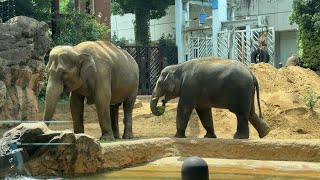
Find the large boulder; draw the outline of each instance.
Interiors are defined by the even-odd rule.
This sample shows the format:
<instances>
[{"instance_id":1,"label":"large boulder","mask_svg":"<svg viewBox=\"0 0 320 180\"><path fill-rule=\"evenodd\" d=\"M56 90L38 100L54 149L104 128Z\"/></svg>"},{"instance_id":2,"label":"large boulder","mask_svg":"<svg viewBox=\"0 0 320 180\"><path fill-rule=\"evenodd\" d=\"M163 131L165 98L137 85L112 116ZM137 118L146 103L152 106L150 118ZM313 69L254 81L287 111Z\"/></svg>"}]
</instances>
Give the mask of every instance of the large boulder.
<instances>
[{"instance_id":1,"label":"large boulder","mask_svg":"<svg viewBox=\"0 0 320 180\"><path fill-rule=\"evenodd\" d=\"M40 92L40 91L43 86L45 78L44 73L45 66L44 61L44 57L49 48L48 25L44 22L39 22L35 19L23 16L18 16L9 20L5 23L0 23L0 120L17 119L27 120L28 119L35 119L38 111L37 102L36 98Z\"/></svg>"},{"instance_id":2,"label":"large boulder","mask_svg":"<svg viewBox=\"0 0 320 180\"><path fill-rule=\"evenodd\" d=\"M75 134L70 131L53 131L48 128L45 123L40 122L38 123L23 123L12 129L4 134L3 139L8 139L12 142L16 142L18 148L22 148L23 163L23 169L25 173L34 176L43 176L70 175L79 174L96 173L101 167L103 163L102 153L102 149L97 139L84 134Z\"/></svg>"}]
</instances>

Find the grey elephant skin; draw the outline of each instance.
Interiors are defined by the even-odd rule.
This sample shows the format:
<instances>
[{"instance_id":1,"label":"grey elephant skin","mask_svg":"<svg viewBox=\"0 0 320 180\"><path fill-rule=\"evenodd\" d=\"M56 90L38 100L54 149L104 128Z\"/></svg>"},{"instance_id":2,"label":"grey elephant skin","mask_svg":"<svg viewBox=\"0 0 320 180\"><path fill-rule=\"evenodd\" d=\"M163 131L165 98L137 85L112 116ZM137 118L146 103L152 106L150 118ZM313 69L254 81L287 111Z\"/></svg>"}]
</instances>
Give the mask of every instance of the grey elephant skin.
<instances>
[{"instance_id":1,"label":"grey elephant skin","mask_svg":"<svg viewBox=\"0 0 320 180\"><path fill-rule=\"evenodd\" d=\"M132 113L138 90L139 78L139 70L136 61L125 51L109 42L101 41L89 41L83 42L75 46L57 46L52 49L49 56L49 61L46 67L46 71L48 74L48 82L46 91L45 110L43 120L47 121L51 121L56 107L57 102L61 93L65 91L70 92L70 106L73 123L74 133L84 133L83 115L84 109L84 100L87 99L87 104L95 104L102 135L100 139L107 140L112 140L119 137L118 116L119 105L123 104L124 114L124 129L123 138L133 138L132 127Z\"/></svg>"},{"instance_id":2,"label":"grey elephant skin","mask_svg":"<svg viewBox=\"0 0 320 180\"><path fill-rule=\"evenodd\" d=\"M211 107L227 109L235 114L237 118L237 129L234 138L239 139L245 139L249 138L249 129L248 122L250 122L258 132L261 139L269 133L270 129L267 123L261 118L261 113L258 82L255 76L246 65L234 60L228 60L220 58L209 57L205 58L194 59L177 65L168 66L163 69L154 89L150 103L150 107L153 114L158 116L162 115L164 111L160 111L157 105L160 98L164 97L163 101L163 105L171 99L179 97L176 120L176 125L177 131L174 137L181 138L185 138L185 131L191 114L194 108L200 119L203 126L207 132L205 137L210 138L216 138L214 130ZM259 108L260 118L255 112L255 108L254 101L255 91L257 91L257 100Z\"/></svg>"}]
</instances>

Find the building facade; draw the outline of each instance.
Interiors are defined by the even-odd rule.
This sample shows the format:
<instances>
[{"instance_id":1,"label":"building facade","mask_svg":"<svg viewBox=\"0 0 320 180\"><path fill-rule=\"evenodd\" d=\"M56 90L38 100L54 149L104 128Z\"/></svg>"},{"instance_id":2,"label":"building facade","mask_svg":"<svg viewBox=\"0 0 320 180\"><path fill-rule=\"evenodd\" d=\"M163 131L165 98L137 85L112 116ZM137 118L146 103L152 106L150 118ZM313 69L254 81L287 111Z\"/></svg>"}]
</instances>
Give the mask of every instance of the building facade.
<instances>
[{"instance_id":1,"label":"building facade","mask_svg":"<svg viewBox=\"0 0 320 180\"><path fill-rule=\"evenodd\" d=\"M281 62L284 66L288 57L297 52L297 39L298 33L296 24L291 25L289 22L289 17L292 11L292 6L293 0L239 0L238 10L236 12L236 17L255 17L263 15L268 17L269 22L269 26L273 26L275 30L275 59L277 60L277 64Z\"/></svg>"},{"instance_id":2,"label":"building facade","mask_svg":"<svg viewBox=\"0 0 320 180\"><path fill-rule=\"evenodd\" d=\"M94 14L100 21L100 23L104 23L106 26L110 27L111 23L111 5L110 0L75 0L75 9L79 11L80 12L86 12L90 14ZM109 39L111 38L111 34L109 31Z\"/></svg>"},{"instance_id":3,"label":"building facade","mask_svg":"<svg viewBox=\"0 0 320 180\"><path fill-rule=\"evenodd\" d=\"M258 27L256 19L260 18L261 16L266 17L268 26L273 31L271 35L272 41L270 46L272 46L271 54L273 57L273 65L278 67L280 63L285 64L288 57L292 54L297 53L297 26L289 24L289 16L292 11L292 0L219 0L218 6L216 10L212 10L212 5L208 1L194 0L175 0L175 6L171 6L167 11L167 15L158 20L151 20L150 27L151 40L158 40L162 34L175 33L177 40L177 44L179 52L179 63L198 56L221 55L218 53L214 53L215 49L219 42L217 33L227 30L233 31L239 29L252 29ZM127 14L123 16L115 15L111 15L111 34L116 34L119 39L123 37L131 43L134 42L134 14ZM199 19L198 17L200 13L206 13L206 20L205 24L199 24ZM237 25L234 29L222 28L227 24ZM207 45L206 49L202 51L200 46L193 46L197 44ZM249 33L241 32L241 35ZM243 27L240 26L243 20ZM229 47L226 50L233 49ZM231 54L227 52L224 54ZM225 43L231 43L229 41Z\"/></svg>"}]
</instances>

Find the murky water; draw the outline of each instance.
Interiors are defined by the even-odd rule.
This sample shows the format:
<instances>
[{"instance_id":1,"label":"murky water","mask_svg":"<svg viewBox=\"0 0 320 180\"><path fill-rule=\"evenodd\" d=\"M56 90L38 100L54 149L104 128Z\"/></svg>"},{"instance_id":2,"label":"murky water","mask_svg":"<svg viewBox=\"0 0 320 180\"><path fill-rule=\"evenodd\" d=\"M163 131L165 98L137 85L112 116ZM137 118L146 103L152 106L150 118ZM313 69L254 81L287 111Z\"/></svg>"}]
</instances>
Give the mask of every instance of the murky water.
<instances>
[{"instance_id":1,"label":"murky water","mask_svg":"<svg viewBox=\"0 0 320 180\"><path fill-rule=\"evenodd\" d=\"M320 172L294 171L279 171L267 169L247 169L235 168L209 167L210 179L215 180L225 179L232 180L251 180L249 179L259 180L307 180L320 179ZM181 167L175 166L140 166L107 173L88 176L76 179L90 179L94 180L98 179L119 180L181 180Z\"/></svg>"}]
</instances>

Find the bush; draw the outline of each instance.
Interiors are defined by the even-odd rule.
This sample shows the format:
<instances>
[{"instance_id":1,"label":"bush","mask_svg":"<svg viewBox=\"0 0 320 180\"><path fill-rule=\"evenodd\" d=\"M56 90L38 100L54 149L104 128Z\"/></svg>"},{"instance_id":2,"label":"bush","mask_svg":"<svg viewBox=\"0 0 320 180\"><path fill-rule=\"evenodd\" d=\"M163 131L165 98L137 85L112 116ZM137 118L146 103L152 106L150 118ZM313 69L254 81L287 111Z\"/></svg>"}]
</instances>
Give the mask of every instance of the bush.
<instances>
[{"instance_id":1,"label":"bush","mask_svg":"<svg viewBox=\"0 0 320 180\"><path fill-rule=\"evenodd\" d=\"M165 34L161 34L163 35L159 38L158 42L159 46L176 46L176 44L175 39L173 34L170 33L165 36Z\"/></svg>"},{"instance_id":2,"label":"bush","mask_svg":"<svg viewBox=\"0 0 320 180\"><path fill-rule=\"evenodd\" d=\"M320 31L320 0L293 0L293 11L289 18L292 25L294 23L298 24L299 37L298 41L299 55L302 57L303 65L314 70L320 70L320 35L319 37Z\"/></svg>"},{"instance_id":3,"label":"bush","mask_svg":"<svg viewBox=\"0 0 320 180\"><path fill-rule=\"evenodd\" d=\"M127 40L123 37L119 39L116 33L115 32L112 36L111 40L113 44L117 45L118 46L125 46L127 44Z\"/></svg>"},{"instance_id":4,"label":"bush","mask_svg":"<svg viewBox=\"0 0 320 180\"><path fill-rule=\"evenodd\" d=\"M95 16L89 14L83 13L78 13L74 11L70 12L70 13L62 15L59 18L57 22L60 31L60 35L59 36L54 38L52 43L51 46L64 45L75 45L81 42L86 41L106 40L108 36L109 31L111 31L103 24L99 23L100 19L97 21Z\"/></svg>"},{"instance_id":5,"label":"bush","mask_svg":"<svg viewBox=\"0 0 320 180\"><path fill-rule=\"evenodd\" d=\"M313 110L314 106L316 105L318 100L317 95L318 94L309 87L306 88L306 93L307 93L305 98L305 102L306 106L310 108L310 110Z\"/></svg>"}]
</instances>

